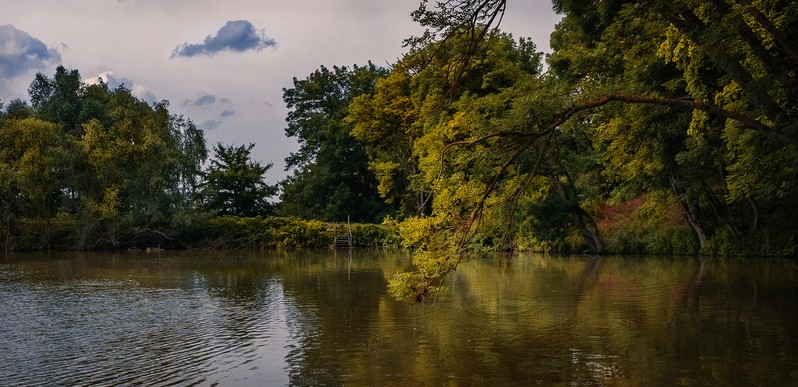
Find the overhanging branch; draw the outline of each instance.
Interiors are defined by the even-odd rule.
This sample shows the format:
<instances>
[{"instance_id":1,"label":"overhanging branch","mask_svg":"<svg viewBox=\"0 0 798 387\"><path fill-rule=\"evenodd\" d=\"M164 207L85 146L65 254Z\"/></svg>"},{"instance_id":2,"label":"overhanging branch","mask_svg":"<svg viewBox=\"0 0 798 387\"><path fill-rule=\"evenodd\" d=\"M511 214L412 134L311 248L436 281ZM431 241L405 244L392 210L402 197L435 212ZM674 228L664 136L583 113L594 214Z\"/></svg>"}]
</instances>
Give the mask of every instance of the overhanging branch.
<instances>
[{"instance_id":1,"label":"overhanging branch","mask_svg":"<svg viewBox=\"0 0 798 387\"><path fill-rule=\"evenodd\" d=\"M618 94L608 94L593 100L585 101L570 108L554 118L546 130L549 131L555 129L564 123L574 115L579 112L593 109L614 101L626 103L662 105L669 106L679 106L688 108L694 110L704 111L710 114L718 117L737 121L749 128L773 136L786 143L798 147L798 142L784 133L759 121L738 113L727 110L695 100L687 99L665 98Z\"/></svg>"}]
</instances>

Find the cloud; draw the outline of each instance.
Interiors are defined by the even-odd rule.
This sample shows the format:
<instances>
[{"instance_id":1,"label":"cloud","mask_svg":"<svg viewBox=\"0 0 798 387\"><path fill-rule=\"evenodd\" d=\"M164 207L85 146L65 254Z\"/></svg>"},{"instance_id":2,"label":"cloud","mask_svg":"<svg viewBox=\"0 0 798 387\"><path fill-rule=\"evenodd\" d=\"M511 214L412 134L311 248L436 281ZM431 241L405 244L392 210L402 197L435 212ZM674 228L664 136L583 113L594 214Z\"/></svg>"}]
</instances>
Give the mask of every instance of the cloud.
<instances>
[{"instance_id":1,"label":"cloud","mask_svg":"<svg viewBox=\"0 0 798 387\"><path fill-rule=\"evenodd\" d=\"M18 29L11 25L2 25L0 28L0 77L5 78L9 78L26 73L29 69L44 69L48 63L59 63L61 60L61 54L55 49L50 49L43 43L26 32Z\"/></svg>"},{"instance_id":2,"label":"cloud","mask_svg":"<svg viewBox=\"0 0 798 387\"><path fill-rule=\"evenodd\" d=\"M132 94L141 99L149 103L154 103L158 101L154 93L153 93L145 86L135 83L128 78L116 76L112 71L105 71L96 76L85 79L83 83L90 84L98 84L101 80L112 90L117 88L123 86L131 90Z\"/></svg>"},{"instance_id":3,"label":"cloud","mask_svg":"<svg viewBox=\"0 0 798 387\"><path fill-rule=\"evenodd\" d=\"M129 88L134 84L130 79L116 76L113 71L105 71L96 76L88 78L84 80L84 83L91 84L97 84L101 81L107 85L112 90L117 88L123 85L128 88Z\"/></svg>"},{"instance_id":4,"label":"cloud","mask_svg":"<svg viewBox=\"0 0 798 387\"><path fill-rule=\"evenodd\" d=\"M155 94L149 90L146 86L135 84L132 88L132 93L139 98L151 104L158 102Z\"/></svg>"},{"instance_id":5,"label":"cloud","mask_svg":"<svg viewBox=\"0 0 798 387\"><path fill-rule=\"evenodd\" d=\"M190 99L183 102L181 106L190 106L201 107L211 105L217 103L226 103L230 101L225 98L217 98L215 95L205 94L199 97L195 100Z\"/></svg>"},{"instance_id":6,"label":"cloud","mask_svg":"<svg viewBox=\"0 0 798 387\"><path fill-rule=\"evenodd\" d=\"M177 46L172 52L171 58L180 57L191 57L201 55L211 56L217 53L225 51L242 52L250 50L259 51L269 47L275 47L277 44L274 39L266 37L264 30L257 30L249 21L243 20L229 21L222 27L219 30L215 36L207 36L203 43L195 44L184 43Z\"/></svg>"},{"instance_id":7,"label":"cloud","mask_svg":"<svg viewBox=\"0 0 798 387\"><path fill-rule=\"evenodd\" d=\"M213 119L202 122L198 127L206 131L210 131L215 129L219 127L223 121L224 120L216 119Z\"/></svg>"},{"instance_id":8,"label":"cloud","mask_svg":"<svg viewBox=\"0 0 798 387\"><path fill-rule=\"evenodd\" d=\"M224 110L219 114L217 118L211 119L204 121L197 126L206 131L211 131L220 127L223 122L224 124L224 118L230 117L236 114L234 110L228 109L229 110Z\"/></svg>"},{"instance_id":9,"label":"cloud","mask_svg":"<svg viewBox=\"0 0 798 387\"><path fill-rule=\"evenodd\" d=\"M181 106L187 106L202 107L218 103L227 103L230 101L226 98L217 98L215 95L205 94L198 97L197 99L193 100L190 99L183 102Z\"/></svg>"}]
</instances>

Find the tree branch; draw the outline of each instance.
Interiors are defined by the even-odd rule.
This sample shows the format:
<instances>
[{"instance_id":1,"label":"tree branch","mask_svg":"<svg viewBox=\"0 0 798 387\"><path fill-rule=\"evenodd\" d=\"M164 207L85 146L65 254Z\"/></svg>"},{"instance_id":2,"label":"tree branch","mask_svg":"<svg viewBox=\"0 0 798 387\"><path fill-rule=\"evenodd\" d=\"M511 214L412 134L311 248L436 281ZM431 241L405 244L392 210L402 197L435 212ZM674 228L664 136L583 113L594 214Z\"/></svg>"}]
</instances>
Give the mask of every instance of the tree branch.
<instances>
[{"instance_id":1,"label":"tree branch","mask_svg":"<svg viewBox=\"0 0 798 387\"><path fill-rule=\"evenodd\" d=\"M798 142L784 133L759 121L746 116L695 100L640 96L635 95L613 94L607 94L596 99L585 101L570 108L553 119L546 131L553 130L564 123L575 114L582 111L593 109L614 101L627 103L660 105L685 107L694 110L701 110L718 117L737 121L749 128L765 134L771 135L793 146L798 147Z\"/></svg>"}]
</instances>

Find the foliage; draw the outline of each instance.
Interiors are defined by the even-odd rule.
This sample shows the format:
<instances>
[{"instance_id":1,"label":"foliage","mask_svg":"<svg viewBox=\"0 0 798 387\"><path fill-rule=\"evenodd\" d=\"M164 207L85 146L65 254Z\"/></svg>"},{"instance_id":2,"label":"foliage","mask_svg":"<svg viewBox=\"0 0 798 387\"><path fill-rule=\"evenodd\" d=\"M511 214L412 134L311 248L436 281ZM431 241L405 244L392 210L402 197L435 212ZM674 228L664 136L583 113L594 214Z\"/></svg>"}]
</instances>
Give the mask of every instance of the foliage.
<instances>
[{"instance_id":1,"label":"foliage","mask_svg":"<svg viewBox=\"0 0 798 387\"><path fill-rule=\"evenodd\" d=\"M389 203L398 207L398 217L403 218L409 216L426 214L430 194L411 179L417 172L417 162L413 153L414 141L419 135L419 125L417 124L418 104L411 95L412 79L407 71L398 66L385 77L377 80L374 93L364 94L354 97L349 106L346 121L352 124L351 135L364 145L368 159L369 170L376 176L378 193Z\"/></svg>"},{"instance_id":2,"label":"foliage","mask_svg":"<svg viewBox=\"0 0 798 387\"><path fill-rule=\"evenodd\" d=\"M277 194L277 186L268 185L264 181L264 174L273 164L262 166L257 162L251 161L250 152L254 145L242 146L225 146L220 143L214 146L215 157L211 162L205 174L205 182L203 186L204 206L215 214L248 217L259 215L268 215L273 212L272 205L267 199Z\"/></svg>"},{"instance_id":3,"label":"foliage","mask_svg":"<svg viewBox=\"0 0 798 387\"><path fill-rule=\"evenodd\" d=\"M328 223L316 220L306 220L289 217L251 217L221 216L210 219L199 233L201 240L196 242L197 247L233 249L270 249L293 248L327 248L333 244L337 235L336 230L348 226L344 224ZM366 247L396 246L396 231L391 225L361 224L351 224L353 245Z\"/></svg>"},{"instance_id":4,"label":"foliage","mask_svg":"<svg viewBox=\"0 0 798 387\"><path fill-rule=\"evenodd\" d=\"M363 67L335 67L331 70L323 66L302 80L293 79L294 88L283 89L286 106L292 110L288 113L286 135L298 139L300 148L286 159L287 169L293 169L293 174L281 183L282 189L281 202L278 212L282 215L329 221L344 221L348 216L357 221L376 222L393 211L379 198L374 175L368 168L368 161L362 144L350 135L351 126L344 121L350 101L357 96L373 91L376 80L385 74L384 70L370 63Z\"/></svg>"},{"instance_id":5,"label":"foliage","mask_svg":"<svg viewBox=\"0 0 798 387\"><path fill-rule=\"evenodd\" d=\"M419 302L440 288L447 273L455 269L467 250L539 249L544 251L682 253L794 256L795 251L798 138L798 4L759 0L712 1L556 0L552 6L564 16L552 35L547 73L542 73L543 56L528 39L516 39L493 28L506 10L506 0L465 1L443 0L432 7L424 0L412 17L427 29L422 36L408 39L409 53L389 70L374 66L321 68L283 91L288 113L286 134L297 139L301 147L286 160L292 175L282 182L278 217L259 217L272 211L265 199L276 192L261 179L268 166L249 161L251 146L218 146L206 174L201 171L207 155L203 133L188 120L170 114L166 100L149 106L123 87L111 91L106 84L83 85L78 72L59 67L52 79L39 73L29 87L30 104L12 100L0 118L0 217L5 248L110 248L192 244L216 247L269 248L324 246L335 232L329 222L346 218L375 223L389 215L401 223L352 227L367 244L397 244L416 249L415 272L396 275L388 287L399 298Z\"/></svg>"},{"instance_id":6,"label":"foliage","mask_svg":"<svg viewBox=\"0 0 798 387\"><path fill-rule=\"evenodd\" d=\"M449 257L462 249L490 245L495 248L527 246L553 250L584 249L599 253L607 251L724 254L784 254L791 251L798 207L786 197L795 194L798 108L796 102L798 57L793 45L798 17L795 4L761 1L655 2L555 0L554 9L565 15L552 36L553 53L548 57L549 74L529 70L537 57L514 45L497 45L497 34L491 28L506 10L506 0L473 2L443 1L430 8L425 0L413 17L428 30L423 36L408 40L414 50L402 61L413 78L399 82L392 95L430 97L435 87L447 87L437 93L435 106L404 103L404 115L395 113L395 106L375 98L369 104L359 101L364 112L386 109L391 113L380 119L400 131L422 124L410 143L417 165L416 179L433 194L431 221L410 220L406 228L410 243L423 249L415 266L424 282L439 281L449 267ZM627 212L625 219L601 219L612 209L642 198L644 203ZM380 126L360 116L361 138ZM388 164L372 156L386 170L401 163Z\"/></svg>"},{"instance_id":7,"label":"foliage","mask_svg":"<svg viewBox=\"0 0 798 387\"><path fill-rule=\"evenodd\" d=\"M179 227L173 222L192 210L200 168L206 157L204 135L191 122L169 113L167 101L150 105L132 95L124 86L111 91L106 84L86 85L81 82L78 71L59 67L53 79L38 73L30 88L31 108L22 102L13 102L0 119L0 172L5 176L0 189L6 249L70 248L79 249L169 245L178 246Z\"/></svg>"}]
</instances>

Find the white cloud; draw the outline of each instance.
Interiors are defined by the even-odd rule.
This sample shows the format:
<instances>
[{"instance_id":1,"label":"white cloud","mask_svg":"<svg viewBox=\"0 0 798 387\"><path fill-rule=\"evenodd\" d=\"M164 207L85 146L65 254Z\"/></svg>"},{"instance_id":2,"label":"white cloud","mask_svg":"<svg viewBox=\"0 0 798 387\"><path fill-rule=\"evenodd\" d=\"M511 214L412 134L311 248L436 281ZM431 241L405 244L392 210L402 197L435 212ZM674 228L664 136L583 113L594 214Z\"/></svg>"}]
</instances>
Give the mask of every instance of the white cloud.
<instances>
[{"instance_id":1,"label":"white cloud","mask_svg":"<svg viewBox=\"0 0 798 387\"><path fill-rule=\"evenodd\" d=\"M143 85L135 83L128 78L116 76L113 71L104 71L96 76L87 78L83 82L87 84L97 84L101 81L107 85L112 90L117 88L123 86L131 91L133 95L151 104L157 102L158 100L155 94L147 87Z\"/></svg>"}]
</instances>

